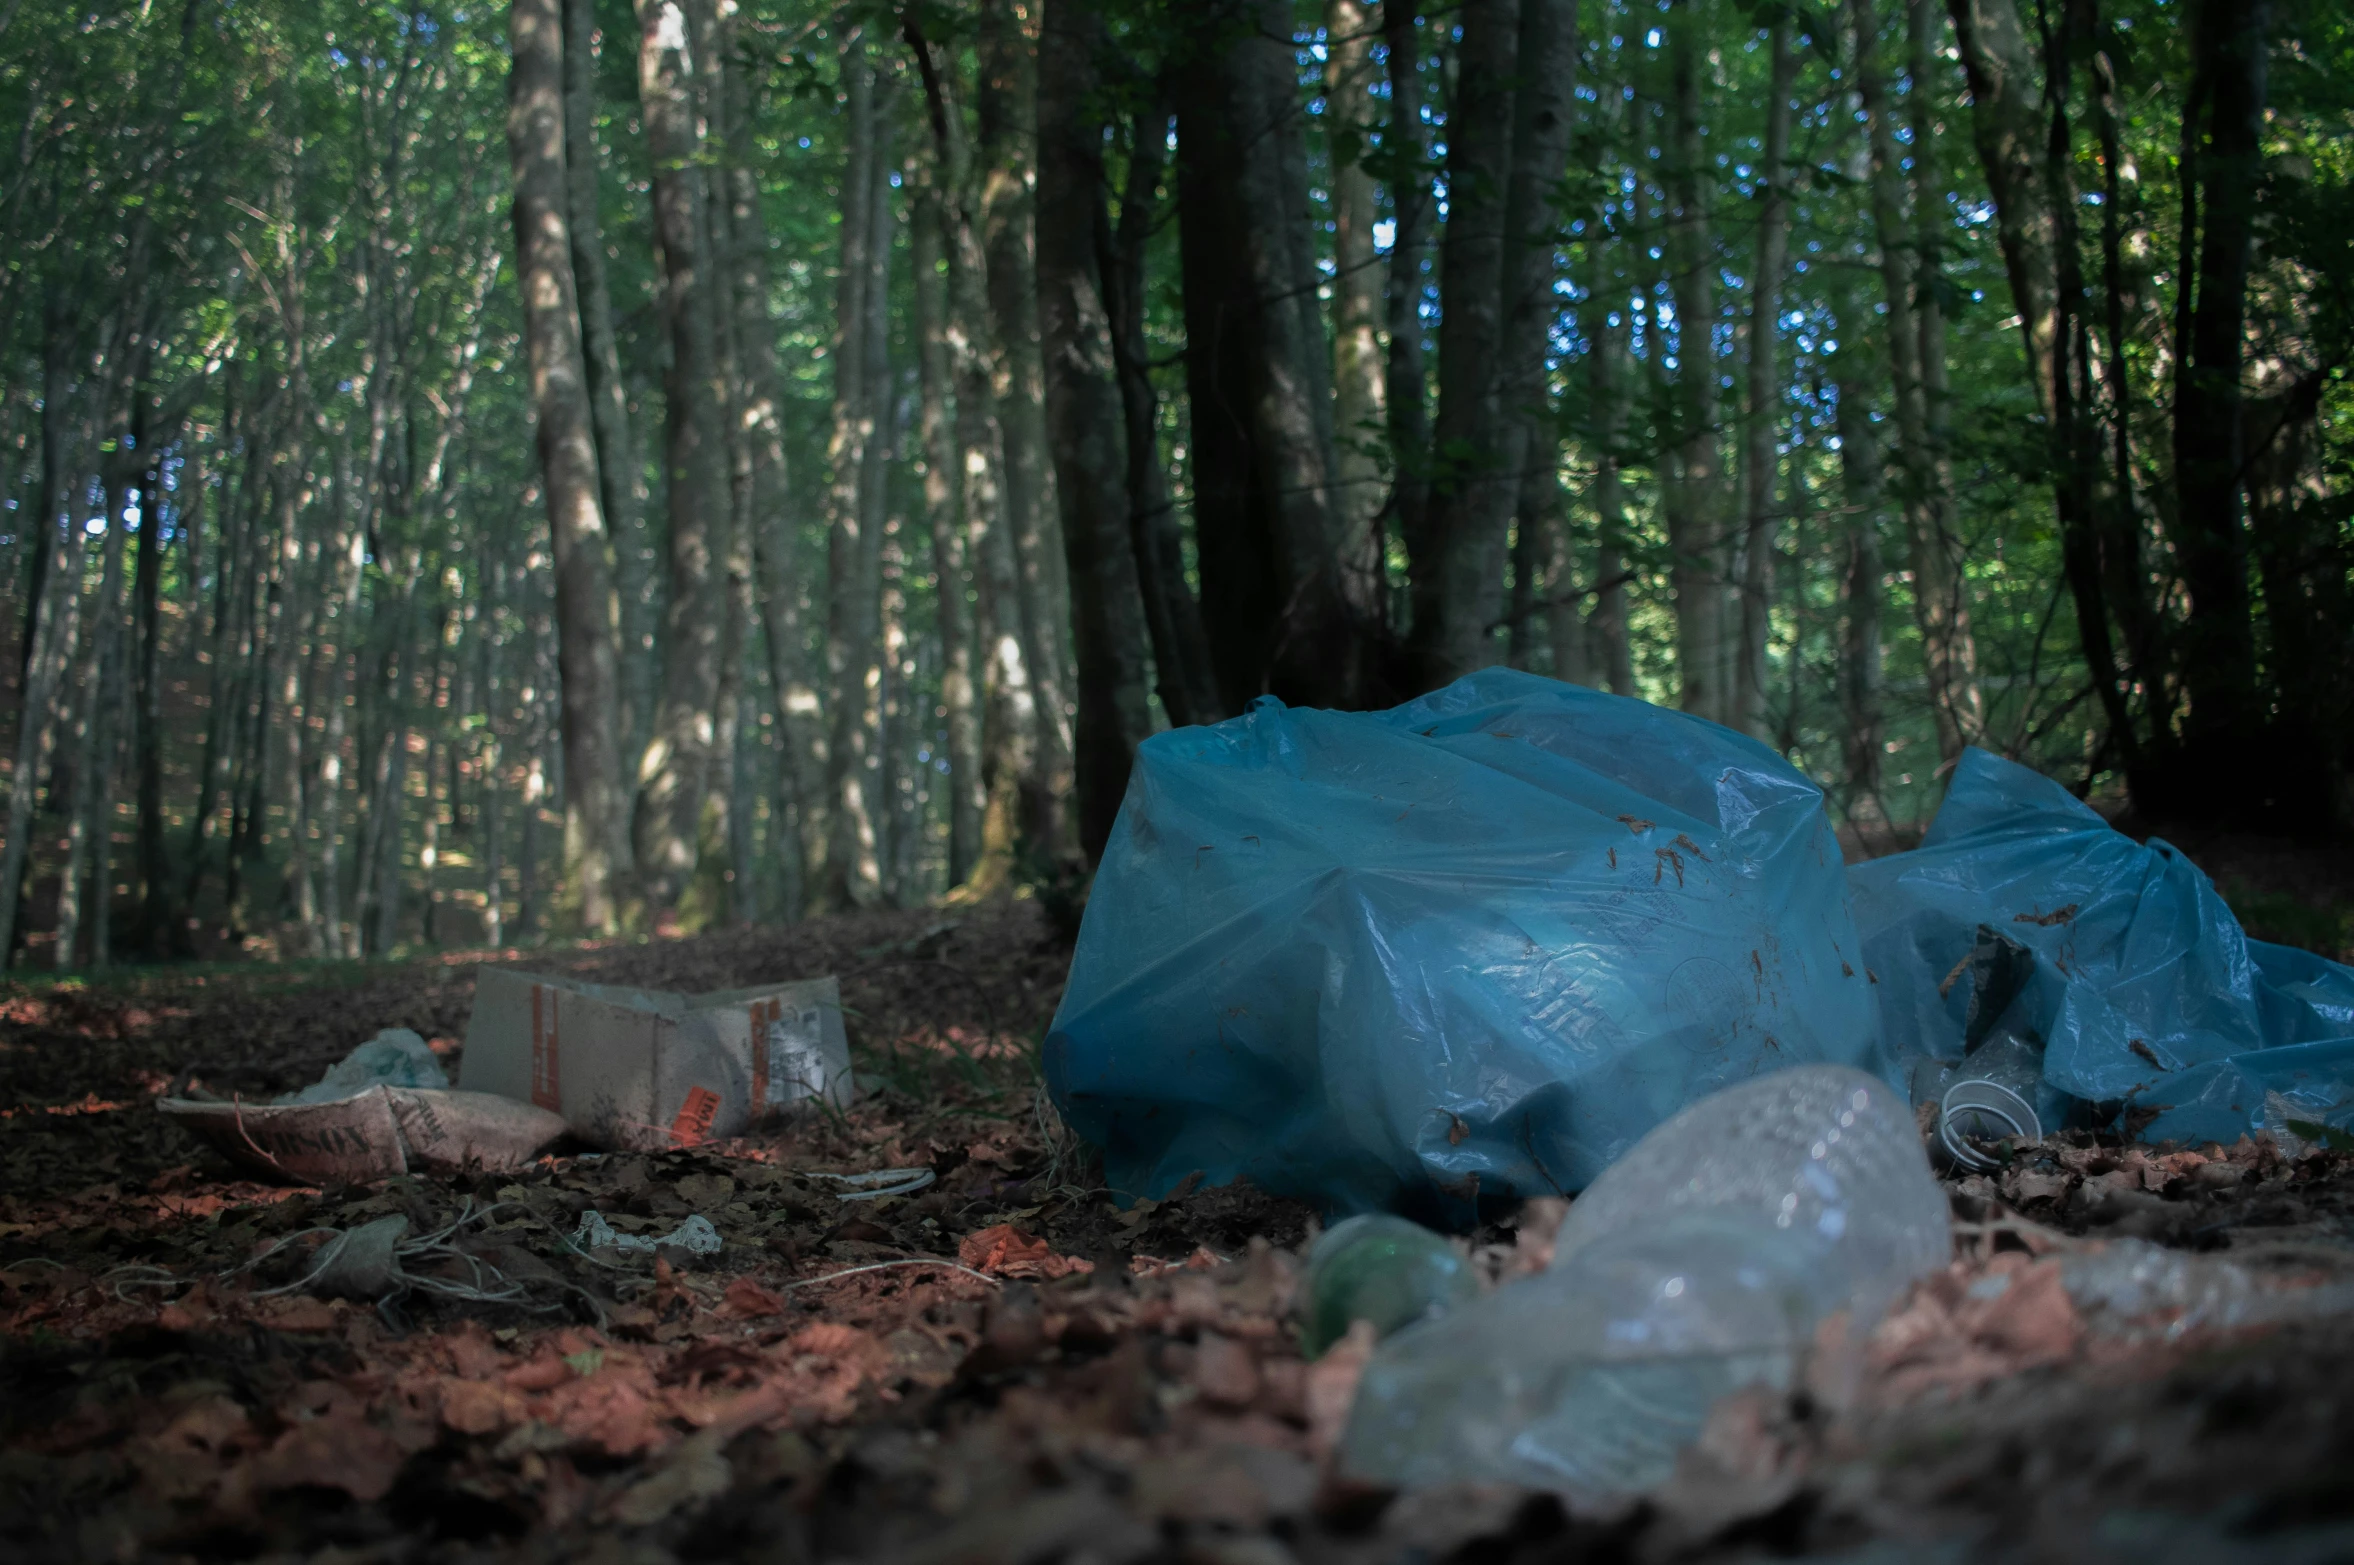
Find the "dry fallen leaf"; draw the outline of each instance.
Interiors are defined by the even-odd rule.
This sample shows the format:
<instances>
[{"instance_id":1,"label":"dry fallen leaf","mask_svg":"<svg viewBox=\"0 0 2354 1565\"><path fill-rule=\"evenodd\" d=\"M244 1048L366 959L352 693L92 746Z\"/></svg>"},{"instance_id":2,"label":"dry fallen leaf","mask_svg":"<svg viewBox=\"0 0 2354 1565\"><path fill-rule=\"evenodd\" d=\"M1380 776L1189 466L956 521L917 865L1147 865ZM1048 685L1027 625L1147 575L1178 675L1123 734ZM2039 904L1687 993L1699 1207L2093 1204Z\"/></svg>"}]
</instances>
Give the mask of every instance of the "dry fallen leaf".
<instances>
[{"instance_id":1,"label":"dry fallen leaf","mask_svg":"<svg viewBox=\"0 0 2354 1565\"><path fill-rule=\"evenodd\" d=\"M999 1223L966 1236L959 1246L959 1258L966 1266L1005 1277L1054 1279L1075 1273L1089 1273L1095 1269L1092 1262L1079 1258L1055 1255L1045 1240L1028 1234L1008 1223Z\"/></svg>"}]
</instances>

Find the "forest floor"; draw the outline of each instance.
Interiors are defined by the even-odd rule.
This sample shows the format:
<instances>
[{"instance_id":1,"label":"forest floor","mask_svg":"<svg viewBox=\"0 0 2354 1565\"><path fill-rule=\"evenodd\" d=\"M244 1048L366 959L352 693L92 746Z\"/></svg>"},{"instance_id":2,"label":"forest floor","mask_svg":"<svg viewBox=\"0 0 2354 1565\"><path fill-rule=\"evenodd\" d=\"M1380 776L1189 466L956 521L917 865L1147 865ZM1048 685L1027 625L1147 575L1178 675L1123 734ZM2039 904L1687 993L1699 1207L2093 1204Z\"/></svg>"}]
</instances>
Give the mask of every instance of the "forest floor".
<instances>
[{"instance_id":1,"label":"forest floor","mask_svg":"<svg viewBox=\"0 0 2354 1565\"><path fill-rule=\"evenodd\" d=\"M2268 1143L2162 1157L2076 1135L1993 1180L1955 1182L1956 1263L1921 1287L1874 1339L1861 1385L1838 1398L1737 1398L1665 1490L1600 1514L1503 1487L1385 1496L1337 1480L1327 1460L1362 1360L1347 1347L1305 1364L1288 1317L1313 1214L1243 1187L1118 1207L1044 1101L1035 1058L1070 952L1028 901L957 910L878 913L676 941L369 963L168 970L0 989L0 1529L15 1559L656 1562L718 1560L1264 1564L1455 1559L2190 1562L2354 1559L2354 1321L2125 1340L2090 1335L2058 1285L2058 1256L2122 1232L2176 1247L2295 1259L2354 1237L2354 1158L2324 1151L2286 1160ZM739 1140L657 1155L552 1156L517 1174L301 1191L248 1182L148 1103L180 1077L254 1093L297 1086L380 1027L409 1026L455 1055L481 960L687 992L838 973L866 1095L847 1114L782 1122ZM538 1309L412 1294L394 1311L290 1291L322 1236L394 1212L502 1269ZM723 1235L720 1253L598 1265L560 1240L594 1206L624 1232L656 1234L699 1212ZM1499 1277L1542 1265L1559 1203L1535 1203L1472 1236L1481 1265ZM803 1172L925 1166L938 1182L909 1198L847 1203Z\"/></svg>"}]
</instances>

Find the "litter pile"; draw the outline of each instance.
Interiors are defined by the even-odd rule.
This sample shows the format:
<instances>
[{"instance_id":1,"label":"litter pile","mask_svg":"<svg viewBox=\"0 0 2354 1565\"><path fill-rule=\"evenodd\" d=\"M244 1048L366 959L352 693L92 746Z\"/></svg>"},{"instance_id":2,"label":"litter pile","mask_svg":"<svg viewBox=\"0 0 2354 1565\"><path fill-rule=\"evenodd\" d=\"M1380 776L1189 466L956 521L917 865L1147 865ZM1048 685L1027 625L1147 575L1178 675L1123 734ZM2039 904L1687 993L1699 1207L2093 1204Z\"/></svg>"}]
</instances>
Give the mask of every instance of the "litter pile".
<instances>
[{"instance_id":1,"label":"litter pile","mask_svg":"<svg viewBox=\"0 0 2354 1565\"><path fill-rule=\"evenodd\" d=\"M1681 713L1493 669L1386 713L1295 711L1264 698L1239 720L1147 741L1097 879L1046 1055L1048 1082L1071 1125L1102 1147L1112 1188L1154 1197L1190 1178L1241 1178L1345 1212L1411 1211L1461 1230L1495 1197L1578 1196L1548 1269L1479 1298L1443 1241L1393 1217L1342 1224L1313 1255L1307 1346L1324 1350L1355 1323L1378 1334L1341 1455L1354 1476L1394 1487L1504 1480L1592 1502L1664 1485L1724 1398L1749 1387L1847 1401L1875 1326L1907 1288L1947 1265L1952 1239L1922 1129L1957 1173L1995 1173L2069 1126L2174 1142L2346 1145L2354 1117L2354 969L2246 937L2205 876L2165 842L2134 843L2047 778L1971 750L1921 848L1844 871L1816 787L1759 743ZM2052 1273L2087 1320L2229 1327L2354 1309L2354 1284L2268 1290L2237 1264L2137 1250L2126 1239Z\"/></svg>"},{"instance_id":2,"label":"litter pile","mask_svg":"<svg viewBox=\"0 0 2354 1565\"><path fill-rule=\"evenodd\" d=\"M845 1105L855 1094L836 981L831 978L690 997L484 968L480 973L463 1066L465 1090L454 1090L430 1046L414 1031L389 1028L351 1052L316 1083L263 1104L170 1095L158 1106L247 1168L295 1183L382 1180L413 1170L442 1174L519 1168L567 1133L606 1149L657 1149L737 1136L756 1116L807 1101Z\"/></svg>"}]
</instances>

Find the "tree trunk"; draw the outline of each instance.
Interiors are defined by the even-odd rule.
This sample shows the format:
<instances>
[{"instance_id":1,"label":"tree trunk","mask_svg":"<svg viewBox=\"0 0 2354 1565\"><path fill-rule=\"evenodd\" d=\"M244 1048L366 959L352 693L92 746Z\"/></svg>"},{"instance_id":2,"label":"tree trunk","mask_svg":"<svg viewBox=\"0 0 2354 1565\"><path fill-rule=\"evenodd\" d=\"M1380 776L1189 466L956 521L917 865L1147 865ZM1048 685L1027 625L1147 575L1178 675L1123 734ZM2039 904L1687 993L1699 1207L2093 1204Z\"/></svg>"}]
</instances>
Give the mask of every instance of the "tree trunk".
<instances>
[{"instance_id":1,"label":"tree trunk","mask_svg":"<svg viewBox=\"0 0 2354 1565\"><path fill-rule=\"evenodd\" d=\"M32 538L32 547L53 561L37 572L41 590L27 605L28 644L14 766L10 784L8 830L0 848L0 970L11 960L17 935L35 805L48 764L56 724L58 691L78 637L83 533L78 517L67 517L69 445L67 377L73 345L59 316L52 314L44 373L41 429L42 475L37 527L23 530Z\"/></svg>"},{"instance_id":2,"label":"tree trunk","mask_svg":"<svg viewBox=\"0 0 2354 1565\"><path fill-rule=\"evenodd\" d=\"M697 869L703 802L713 767L725 610L722 576L728 545L730 501L722 411L727 399L715 334L713 258L709 252L704 137L686 13L678 0L638 0L640 99L653 172L652 189L665 332L672 352L666 376L667 564L668 591L663 636L663 681L653 742L642 764L633 836L639 884L655 908L674 909Z\"/></svg>"},{"instance_id":3,"label":"tree trunk","mask_svg":"<svg viewBox=\"0 0 2354 1565\"><path fill-rule=\"evenodd\" d=\"M1950 524L1950 483L1929 410L1931 388L1924 380L1919 316L1915 308L1917 269L1907 257L1919 247L1904 221L1905 178L1886 101L1879 55L1879 19L1872 0L1848 0L1855 51L1854 81L1870 139L1870 200L1886 306L1885 319L1901 471L1899 494L1907 528L1916 620L1921 634L1928 693L1942 760L1950 764L1983 727L1983 704L1975 669L1975 647L1959 544Z\"/></svg>"},{"instance_id":4,"label":"tree trunk","mask_svg":"<svg viewBox=\"0 0 2354 1565\"><path fill-rule=\"evenodd\" d=\"M564 745L567 751L567 863L579 893L583 927L604 935L618 929L614 879L627 868L625 814L615 725L616 653L608 542L572 266L563 127L563 32L559 0L516 0L511 19L513 53L508 134L515 179L514 219L539 462L554 557ZM356 578L347 586L346 607L356 607Z\"/></svg>"},{"instance_id":5,"label":"tree trunk","mask_svg":"<svg viewBox=\"0 0 2354 1565\"><path fill-rule=\"evenodd\" d=\"M1374 694L1380 606L1378 583L1357 562L1340 559L1331 497L1335 462L1330 371L1308 208L1304 148L1288 9L1274 0L1238 0L1205 18L1174 79L1179 127L1178 193L1197 549L1204 616L1223 707L1238 711L1264 691L1298 704L1349 707Z\"/></svg>"},{"instance_id":6,"label":"tree trunk","mask_svg":"<svg viewBox=\"0 0 2354 1565\"><path fill-rule=\"evenodd\" d=\"M56 926L56 964L61 968L83 965L80 959L85 878L92 880L88 902L94 931L107 917L112 764L120 650L125 494L118 461L110 461L102 482L105 534L99 587L91 619L87 668L81 680L80 709L71 729L78 750L73 762L74 788L68 814L68 854L61 881ZM103 939L92 939L89 966L106 966Z\"/></svg>"},{"instance_id":7,"label":"tree trunk","mask_svg":"<svg viewBox=\"0 0 2354 1565\"><path fill-rule=\"evenodd\" d=\"M1150 638L1158 694L1172 726L1212 722L1223 716L1198 603L1186 579L1180 521L1168 490L1159 443L1160 403L1152 378L1146 319L1149 243L1156 218L1171 114L1157 98L1135 116L1118 223L1099 262L1107 307L1111 313L1111 343L1123 411L1129 538Z\"/></svg>"},{"instance_id":8,"label":"tree trunk","mask_svg":"<svg viewBox=\"0 0 2354 1565\"><path fill-rule=\"evenodd\" d=\"M947 742L949 847L947 881L951 888L965 884L980 856L984 795L981 785L980 735L969 611L965 541L960 525L964 485L949 404L952 395L946 286L947 215L940 186L945 171L937 154L913 160L914 198L910 221L919 381L919 439L924 461L923 502L936 579L935 614L942 650L941 695Z\"/></svg>"},{"instance_id":9,"label":"tree trunk","mask_svg":"<svg viewBox=\"0 0 2354 1565\"><path fill-rule=\"evenodd\" d=\"M1005 513L1003 485L1004 456L989 346L988 271L972 155L940 52L924 39L912 8L902 16L920 69L940 179L947 268L947 345L955 384L956 430L964 509L961 522L975 585L975 638L980 649L982 826L980 856L967 883L968 895L983 896L1003 888L1012 877L1014 852L1025 820L1044 818L1051 802L1026 803L1026 796L1044 786L1045 774L1035 759L1041 722L1030 674L1038 659L1020 604L1019 569Z\"/></svg>"},{"instance_id":10,"label":"tree trunk","mask_svg":"<svg viewBox=\"0 0 2354 1565\"><path fill-rule=\"evenodd\" d=\"M829 825L822 895L830 907L866 906L879 896L880 872L872 781L874 730L879 719L876 650L880 549L871 502L888 366L874 359L875 321L888 302L878 296L887 276L888 172L875 77L862 32L852 30L843 43L847 160L841 186L843 207L834 357L833 419L830 440L827 662L831 697L827 770Z\"/></svg>"},{"instance_id":11,"label":"tree trunk","mask_svg":"<svg viewBox=\"0 0 2354 1565\"><path fill-rule=\"evenodd\" d=\"M1795 72L1787 19L1778 19L1771 28L1769 94L1758 178L1761 192L1755 267L1746 340L1746 404L1743 443L1744 521L1738 675L1734 686L1731 725L1761 738L1771 583L1769 568L1777 548L1777 436L1784 393L1777 375L1781 283L1787 260L1789 214L1783 182L1788 153Z\"/></svg>"},{"instance_id":12,"label":"tree trunk","mask_svg":"<svg viewBox=\"0 0 2354 1565\"><path fill-rule=\"evenodd\" d=\"M1391 111L1383 129L1384 153L1395 170L1390 198L1395 226L1384 288L1388 342L1384 373L1384 399L1392 472L1389 506L1393 526L1405 537L1421 536L1426 525L1430 455L1427 370L1421 311L1425 290L1424 268L1435 207L1428 170L1428 133L1421 119L1422 42L1413 0L1383 0L1381 10Z\"/></svg>"},{"instance_id":13,"label":"tree trunk","mask_svg":"<svg viewBox=\"0 0 2354 1565\"><path fill-rule=\"evenodd\" d=\"M1505 521L1518 488L1517 455L1504 405L1503 343L1507 308L1507 233L1522 0L1466 0L1462 10L1461 62L1447 127L1448 215L1441 243L1442 305L1433 481L1422 529L1406 538L1414 614L1409 643L1416 685L1429 689L1493 661L1493 628L1501 588Z\"/></svg>"},{"instance_id":14,"label":"tree trunk","mask_svg":"<svg viewBox=\"0 0 2354 1565\"><path fill-rule=\"evenodd\" d=\"M1596 254L1589 310L1592 318L1585 333L1592 345L1587 361L1594 471L1591 493L1597 528L1594 573L1594 604L1585 626L1588 664L1614 694L1631 697L1636 694L1627 616L1625 545L1627 535L1626 502L1620 455L1629 390L1625 378L1627 294L1617 286L1606 261ZM1614 306L1623 319L1613 323Z\"/></svg>"},{"instance_id":15,"label":"tree trunk","mask_svg":"<svg viewBox=\"0 0 2354 1565\"><path fill-rule=\"evenodd\" d=\"M1074 0L1046 0L1041 27L1038 98L1037 278L1046 385L1046 418L1072 595L1078 702L1074 752L1080 849L1091 866L1099 858L1126 792L1135 746L1152 732L1144 664L1145 616L1128 522L1132 504L1100 258L1110 250L1097 50L1103 46L1100 25L1089 11L1074 15Z\"/></svg>"},{"instance_id":16,"label":"tree trunk","mask_svg":"<svg viewBox=\"0 0 2354 1565\"><path fill-rule=\"evenodd\" d=\"M160 609L163 492L161 442L140 446L138 553L133 582L133 679L134 763L136 774L137 859L140 894L136 945L148 960L162 960L168 953L168 935L175 917L164 837L160 647L162 632ZM192 497L201 481L191 461L184 465L177 521L183 532L197 523Z\"/></svg>"},{"instance_id":17,"label":"tree trunk","mask_svg":"<svg viewBox=\"0 0 2354 1565\"><path fill-rule=\"evenodd\" d=\"M1834 355L1843 498L1846 511L1840 591L1838 694L1843 723L1841 741L1846 782L1845 813L1875 853L1893 847L1882 791L1883 725L1882 702L1882 561L1879 534L1884 502L1880 435L1870 416L1870 389L1856 373L1863 367L1861 354ZM1866 327L1843 284L1831 298L1834 317L1842 339L1861 341Z\"/></svg>"},{"instance_id":18,"label":"tree trunk","mask_svg":"<svg viewBox=\"0 0 2354 1565\"><path fill-rule=\"evenodd\" d=\"M2177 285L2192 296L2174 386L2173 449L2178 500L2176 551L2190 604L2178 634L2186 697L2185 740L2198 754L2192 762L2201 807L2222 802L2233 763L2229 750L2262 726L2244 518L2245 417L2242 379L2248 283L2253 251L2256 198L2262 185L2269 0L2200 0L2192 14L2193 83L2185 117L2184 186L2197 185L2197 276Z\"/></svg>"},{"instance_id":19,"label":"tree trunk","mask_svg":"<svg viewBox=\"0 0 2354 1565\"><path fill-rule=\"evenodd\" d=\"M1384 312L1384 281L1372 234L1378 208L1375 181L1363 162L1374 120L1373 6L1382 0L1325 0L1325 121L1332 168L1329 198L1333 223L1332 350L1336 447L1333 515L1344 558L1378 557L1379 541L1374 535L1384 502L1376 443L1384 421L1385 366L1379 334ZM1389 0L1410 11L1414 0Z\"/></svg>"},{"instance_id":20,"label":"tree trunk","mask_svg":"<svg viewBox=\"0 0 2354 1565\"><path fill-rule=\"evenodd\" d=\"M1036 67L1023 13L1009 0L981 0L976 41L978 68L977 114L981 235L985 248L991 370L1001 448L1002 512L1018 567L1018 608L1025 630L1036 739L1027 761L1033 772L1022 788L1023 834L1050 857L1067 853L1071 827L1063 806L1071 788L1067 573L1052 501L1044 419L1032 192L1036 135Z\"/></svg>"},{"instance_id":21,"label":"tree trunk","mask_svg":"<svg viewBox=\"0 0 2354 1565\"><path fill-rule=\"evenodd\" d=\"M1704 48L1693 0L1677 0L1668 21L1668 127L1662 183L1668 206L1667 250L1676 318L1676 367L1673 385L1674 476L1663 484L1662 503L1674 557L1671 573L1675 593L1680 706L1718 722L1731 720L1728 566L1732 500L1722 462L1721 409L1713 334L1717 311L1710 211L1717 185L1705 147L1700 80Z\"/></svg>"},{"instance_id":22,"label":"tree trunk","mask_svg":"<svg viewBox=\"0 0 2354 1565\"><path fill-rule=\"evenodd\" d=\"M562 0L565 183L569 242L581 336L582 364L596 450L599 497L606 527L604 548L621 591L618 632L626 636L642 614L647 492L645 470L620 365L602 226L600 168L603 158L595 130L598 107L595 0ZM618 708L611 725L619 778L635 777L633 738L652 710L656 661L642 638L629 638L630 654L616 668ZM627 849L627 820L616 820L613 853Z\"/></svg>"}]
</instances>

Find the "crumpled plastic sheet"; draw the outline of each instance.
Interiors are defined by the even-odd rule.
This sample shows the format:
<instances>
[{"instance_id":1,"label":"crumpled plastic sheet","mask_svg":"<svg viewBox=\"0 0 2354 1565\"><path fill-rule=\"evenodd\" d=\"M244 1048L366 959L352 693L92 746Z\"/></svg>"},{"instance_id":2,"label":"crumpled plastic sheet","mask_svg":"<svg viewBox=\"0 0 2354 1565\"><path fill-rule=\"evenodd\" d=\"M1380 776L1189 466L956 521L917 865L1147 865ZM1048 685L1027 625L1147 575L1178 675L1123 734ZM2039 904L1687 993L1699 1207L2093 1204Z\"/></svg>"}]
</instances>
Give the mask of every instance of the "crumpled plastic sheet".
<instances>
[{"instance_id":1,"label":"crumpled plastic sheet","mask_svg":"<svg viewBox=\"0 0 2354 1565\"><path fill-rule=\"evenodd\" d=\"M342 1101L378 1085L413 1088L448 1089L449 1078L425 1038L410 1029L388 1027L358 1046L328 1069L317 1083L273 1100L279 1104L312 1104Z\"/></svg>"},{"instance_id":2,"label":"crumpled plastic sheet","mask_svg":"<svg viewBox=\"0 0 2354 1565\"><path fill-rule=\"evenodd\" d=\"M2206 875L2165 841L2134 842L2048 777L1973 748L1960 760L1937 818L1919 848L1851 867L1854 914L1893 1053L1954 1061L1998 1030L2041 1042L2044 1080L2102 1120L2125 1108L2156 1112L2141 1129L2142 1139L2233 1143L2243 1134L2284 1131L2289 1121L2343 1129L2354 1124L2354 970L2299 950L2249 939Z\"/></svg>"},{"instance_id":3,"label":"crumpled plastic sheet","mask_svg":"<svg viewBox=\"0 0 2354 1565\"><path fill-rule=\"evenodd\" d=\"M1386 713L1292 709L1265 697L1237 720L1159 734L1144 743L1088 903L1066 994L1045 1046L1048 1086L1074 1130L1102 1149L1115 1191L1156 1198L1196 1171L1213 1184L1238 1177L1345 1212L1405 1206L1459 1225L1478 1196L1523 1197L1579 1190L1660 1121L1724 1085L1805 1062L1853 1064L1894 1080L1874 1041L1873 1010L1836 845L1817 788L1766 746L1699 718L1510 670L1489 669Z\"/></svg>"}]
</instances>

